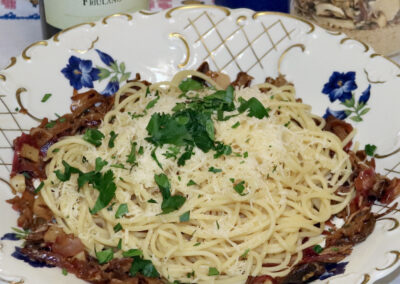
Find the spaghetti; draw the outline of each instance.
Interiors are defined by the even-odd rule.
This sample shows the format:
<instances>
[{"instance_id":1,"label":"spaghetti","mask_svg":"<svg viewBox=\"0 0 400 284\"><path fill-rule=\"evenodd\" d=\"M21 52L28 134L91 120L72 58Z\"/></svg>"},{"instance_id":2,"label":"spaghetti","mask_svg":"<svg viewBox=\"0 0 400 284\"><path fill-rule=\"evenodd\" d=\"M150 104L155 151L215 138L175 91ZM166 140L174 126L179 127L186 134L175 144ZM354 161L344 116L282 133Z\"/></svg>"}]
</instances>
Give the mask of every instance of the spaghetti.
<instances>
[{"instance_id":1,"label":"spaghetti","mask_svg":"<svg viewBox=\"0 0 400 284\"><path fill-rule=\"evenodd\" d=\"M234 93L234 105L250 101L254 98L268 110L268 115L261 119L244 112L233 111L229 119L213 119L215 140L229 146L232 151L216 158L214 151L203 151L196 146L184 165L179 166L173 156L182 155L182 149L168 145L156 146L149 141L148 123L155 114L172 114L177 105L188 103L188 99L199 100L214 93L221 88L205 75L194 71L179 72L170 82L163 82L147 86L139 82L128 83L116 94L114 108L107 113L102 124L98 129L105 137L98 147L77 136L65 137L51 147L47 155L46 179L40 194L64 231L78 237L92 256L103 249L121 247L114 255L119 258L128 249L140 249L145 259L151 260L161 275L169 281L204 283L244 283L249 276L266 275L273 277L285 276L302 258L303 249L321 243L326 221L346 207L354 195L352 190L342 195L336 192L348 179L352 172L349 156L343 149L349 138L342 142L335 134L322 130L326 121L312 114L310 107L296 100L294 87L290 85L279 87L267 83L247 88L237 88ZM84 173L94 171L98 157L104 163L101 174L112 170L116 187L114 199L95 215L90 212L99 198L99 192L86 182L78 191L78 176L73 174L69 180L61 181L56 172L64 169L66 163ZM162 215L163 196L155 179L159 174L165 174L170 183L171 195L182 195L186 200L181 207ZM189 91L183 96L179 84L189 76L201 78L213 87ZM135 163L127 162L135 142ZM126 206L125 214L118 216L120 205ZM110 147L111 136L115 145Z\"/></svg>"}]
</instances>

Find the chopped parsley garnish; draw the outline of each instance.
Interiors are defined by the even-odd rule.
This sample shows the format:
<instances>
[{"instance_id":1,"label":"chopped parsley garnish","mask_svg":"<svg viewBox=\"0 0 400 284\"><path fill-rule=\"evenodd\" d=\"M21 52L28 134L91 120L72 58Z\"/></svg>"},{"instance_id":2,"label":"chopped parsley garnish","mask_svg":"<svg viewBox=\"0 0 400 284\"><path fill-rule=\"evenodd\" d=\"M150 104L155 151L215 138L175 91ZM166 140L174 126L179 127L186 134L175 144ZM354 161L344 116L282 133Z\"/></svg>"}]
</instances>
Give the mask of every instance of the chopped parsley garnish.
<instances>
[{"instance_id":1,"label":"chopped parsley garnish","mask_svg":"<svg viewBox=\"0 0 400 284\"><path fill-rule=\"evenodd\" d=\"M243 194L243 192L245 188L244 183L245 185L245 181L241 181L241 182L236 184L235 186L234 184L234 190L242 196L246 194Z\"/></svg>"},{"instance_id":2,"label":"chopped parsley garnish","mask_svg":"<svg viewBox=\"0 0 400 284\"><path fill-rule=\"evenodd\" d=\"M237 128L240 124L240 122L237 122L233 125L232 126L233 129Z\"/></svg>"},{"instance_id":3,"label":"chopped parsley garnish","mask_svg":"<svg viewBox=\"0 0 400 284\"><path fill-rule=\"evenodd\" d=\"M95 179L89 181L90 185L91 183L95 189L99 190L99 196L93 208L94 209L90 209L91 214L95 214L99 211L107 206L111 201L115 195L116 188L116 184L114 182L114 176L113 171L109 170L103 175L99 174L98 176L97 174Z\"/></svg>"},{"instance_id":4,"label":"chopped parsley garnish","mask_svg":"<svg viewBox=\"0 0 400 284\"><path fill-rule=\"evenodd\" d=\"M27 179L31 179L31 176L28 174L30 173L24 172L21 174Z\"/></svg>"},{"instance_id":5,"label":"chopped parsley garnish","mask_svg":"<svg viewBox=\"0 0 400 284\"><path fill-rule=\"evenodd\" d=\"M56 123L58 122L54 121L52 121L48 123L45 125L45 128L49 128L47 129L52 128L56 125Z\"/></svg>"},{"instance_id":6,"label":"chopped parsley garnish","mask_svg":"<svg viewBox=\"0 0 400 284\"><path fill-rule=\"evenodd\" d=\"M127 162L133 165L137 164L136 163L136 148L137 144L136 142L132 142L131 145L131 149L130 153L127 157Z\"/></svg>"},{"instance_id":7,"label":"chopped parsley garnish","mask_svg":"<svg viewBox=\"0 0 400 284\"><path fill-rule=\"evenodd\" d=\"M242 113L248 110L248 116L251 117L255 117L259 119L261 119L265 117L268 118L270 109L269 108L265 108L261 102L257 99L254 96L247 101L243 98L239 98L239 101L241 104L238 109L239 112Z\"/></svg>"},{"instance_id":8,"label":"chopped parsley garnish","mask_svg":"<svg viewBox=\"0 0 400 284\"><path fill-rule=\"evenodd\" d=\"M142 256L143 254L143 252L141 250L137 249L131 249L125 252L122 253L123 257L129 257Z\"/></svg>"},{"instance_id":9,"label":"chopped parsley garnish","mask_svg":"<svg viewBox=\"0 0 400 284\"><path fill-rule=\"evenodd\" d=\"M168 149L166 153L163 153L163 154L167 159L170 158L177 159L177 157L180 152L180 148L176 146L171 146L169 147L168 148Z\"/></svg>"},{"instance_id":10,"label":"chopped parsley garnish","mask_svg":"<svg viewBox=\"0 0 400 284\"><path fill-rule=\"evenodd\" d=\"M125 169L125 166L123 164L119 163L120 164L114 164L110 165L110 167L122 169Z\"/></svg>"},{"instance_id":11,"label":"chopped parsley garnish","mask_svg":"<svg viewBox=\"0 0 400 284\"><path fill-rule=\"evenodd\" d=\"M38 194L42 189L44 186L44 182L41 182L37 188L35 188L34 193L34 194Z\"/></svg>"},{"instance_id":12,"label":"chopped parsley garnish","mask_svg":"<svg viewBox=\"0 0 400 284\"><path fill-rule=\"evenodd\" d=\"M285 126L283 127L288 127L290 125L291 121L289 121L283 125Z\"/></svg>"},{"instance_id":13,"label":"chopped parsley garnish","mask_svg":"<svg viewBox=\"0 0 400 284\"><path fill-rule=\"evenodd\" d=\"M194 278L195 276L195 271L190 272L192 273L187 273L187 278Z\"/></svg>"},{"instance_id":14,"label":"chopped parsley garnish","mask_svg":"<svg viewBox=\"0 0 400 284\"><path fill-rule=\"evenodd\" d=\"M110 132L110 137L108 145L109 148L114 148L115 145L114 142L118 135L119 134L117 134L113 131Z\"/></svg>"},{"instance_id":15,"label":"chopped parsley garnish","mask_svg":"<svg viewBox=\"0 0 400 284\"><path fill-rule=\"evenodd\" d=\"M190 217L190 211L188 211L186 212L179 217L180 222L185 222L189 221Z\"/></svg>"},{"instance_id":16,"label":"chopped parsley garnish","mask_svg":"<svg viewBox=\"0 0 400 284\"><path fill-rule=\"evenodd\" d=\"M64 268L62 269L62 273L64 276L68 275L68 271Z\"/></svg>"},{"instance_id":17,"label":"chopped parsley garnish","mask_svg":"<svg viewBox=\"0 0 400 284\"><path fill-rule=\"evenodd\" d=\"M223 143L218 142L217 141L215 149L216 153L215 155L214 153L214 157L215 159L221 157L219 156L225 155L227 156L231 154L232 153L232 149L231 146L223 144Z\"/></svg>"},{"instance_id":18,"label":"chopped parsley garnish","mask_svg":"<svg viewBox=\"0 0 400 284\"><path fill-rule=\"evenodd\" d=\"M251 249L246 249L246 251L239 257L242 259L246 259L250 250Z\"/></svg>"},{"instance_id":19,"label":"chopped parsley garnish","mask_svg":"<svg viewBox=\"0 0 400 284\"><path fill-rule=\"evenodd\" d=\"M56 153L60 151L60 150L61 149L57 148L53 150L52 149L52 153Z\"/></svg>"},{"instance_id":20,"label":"chopped parsley garnish","mask_svg":"<svg viewBox=\"0 0 400 284\"><path fill-rule=\"evenodd\" d=\"M235 179L233 178L228 179L233 183L235 182Z\"/></svg>"},{"instance_id":21,"label":"chopped parsley garnish","mask_svg":"<svg viewBox=\"0 0 400 284\"><path fill-rule=\"evenodd\" d=\"M244 158L247 158L248 156L248 152L246 151L243 155Z\"/></svg>"},{"instance_id":22,"label":"chopped parsley garnish","mask_svg":"<svg viewBox=\"0 0 400 284\"><path fill-rule=\"evenodd\" d=\"M122 239L119 239L119 241L117 245L117 247L120 251L122 248Z\"/></svg>"},{"instance_id":23,"label":"chopped parsley garnish","mask_svg":"<svg viewBox=\"0 0 400 284\"><path fill-rule=\"evenodd\" d=\"M80 173L82 172L78 169L71 166L66 162L63 159L62 163L64 167L64 173L63 173L59 170L57 170L54 172L59 180L63 182L68 181L70 178L72 173Z\"/></svg>"},{"instance_id":24,"label":"chopped parsley garnish","mask_svg":"<svg viewBox=\"0 0 400 284\"><path fill-rule=\"evenodd\" d=\"M96 146L96 147L100 146L102 142L101 142L103 138L105 138L104 134L98 130L96 129L87 129L85 133L84 134L83 139L88 142Z\"/></svg>"},{"instance_id":25,"label":"chopped parsley garnish","mask_svg":"<svg viewBox=\"0 0 400 284\"><path fill-rule=\"evenodd\" d=\"M67 120L66 119L65 117L61 117L61 119L60 117L58 121L61 123L63 123Z\"/></svg>"},{"instance_id":26,"label":"chopped parsley garnish","mask_svg":"<svg viewBox=\"0 0 400 284\"><path fill-rule=\"evenodd\" d=\"M331 248L332 251L338 252L339 250L339 248L335 247Z\"/></svg>"},{"instance_id":27,"label":"chopped parsley garnish","mask_svg":"<svg viewBox=\"0 0 400 284\"><path fill-rule=\"evenodd\" d=\"M120 204L120 205L117 210L115 214L115 218L119 219L120 218L124 216L129 212L128 207L128 206L125 202L124 204Z\"/></svg>"},{"instance_id":28,"label":"chopped parsley garnish","mask_svg":"<svg viewBox=\"0 0 400 284\"><path fill-rule=\"evenodd\" d=\"M113 206L117 203L115 202L113 202L108 208L107 206L107 211L112 211L113 210Z\"/></svg>"},{"instance_id":29,"label":"chopped parsley garnish","mask_svg":"<svg viewBox=\"0 0 400 284\"><path fill-rule=\"evenodd\" d=\"M214 168L215 167L210 167L208 171L214 173L218 173L222 172L222 169Z\"/></svg>"},{"instance_id":30,"label":"chopped parsley garnish","mask_svg":"<svg viewBox=\"0 0 400 284\"><path fill-rule=\"evenodd\" d=\"M198 242L193 245L194 246L198 246L202 243Z\"/></svg>"},{"instance_id":31,"label":"chopped parsley garnish","mask_svg":"<svg viewBox=\"0 0 400 284\"><path fill-rule=\"evenodd\" d=\"M218 270L214 267L209 267L208 276L216 276L220 274Z\"/></svg>"},{"instance_id":32,"label":"chopped parsley garnish","mask_svg":"<svg viewBox=\"0 0 400 284\"><path fill-rule=\"evenodd\" d=\"M156 97L155 99L151 101L147 104L145 109L147 110L153 108L160 98L159 93L158 95L158 90L155 95Z\"/></svg>"},{"instance_id":33,"label":"chopped parsley garnish","mask_svg":"<svg viewBox=\"0 0 400 284\"><path fill-rule=\"evenodd\" d=\"M156 163L160 169L164 169L163 168L157 157L156 153L156 149L158 148L154 148L151 153L151 156L152 158Z\"/></svg>"},{"instance_id":34,"label":"chopped parsley garnish","mask_svg":"<svg viewBox=\"0 0 400 284\"><path fill-rule=\"evenodd\" d=\"M122 230L123 228L121 224L119 223L117 224L113 227L114 232L116 233Z\"/></svg>"},{"instance_id":35,"label":"chopped parsley garnish","mask_svg":"<svg viewBox=\"0 0 400 284\"><path fill-rule=\"evenodd\" d=\"M157 201L153 199L150 199L146 202L156 204L157 202Z\"/></svg>"},{"instance_id":36,"label":"chopped parsley garnish","mask_svg":"<svg viewBox=\"0 0 400 284\"><path fill-rule=\"evenodd\" d=\"M155 175L155 181L159 188L161 192L163 199L163 201L161 205L162 212L163 214L167 214L174 211L180 209L187 199L184 196L178 195L171 196L170 187L170 183L166 175L164 174L158 174L160 175Z\"/></svg>"},{"instance_id":37,"label":"chopped parsley garnish","mask_svg":"<svg viewBox=\"0 0 400 284\"><path fill-rule=\"evenodd\" d=\"M41 100L42 103L49 101L47 100L53 95L51 93L46 93Z\"/></svg>"},{"instance_id":38,"label":"chopped parsley garnish","mask_svg":"<svg viewBox=\"0 0 400 284\"><path fill-rule=\"evenodd\" d=\"M140 146L139 151L138 149L138 154L141 155L145 154L144 153L144 149L143 146Z\"/></svg>"},{"instance_id":39,"label":"chopped parsley garnish","mask_svg":"<svg viewBox=\"0 0 400 284\"><path fill-rule=\"evenodd\" d=\"M111 248L98 252L96 252L96 257L99 263L99 264L103 264L107 263L112 260L114 256L113 251Z\"/></svg>"},{"instance_id":40,"label":"chopped parsley garnish","mask_svg":"<svg viewBox=\"0 0 400 284\"><path fill-rule=\"evenodd\" d=\"M150 260L146 260L144 259L140 256L133 256L133 261L130 270L130 276L134 277L138 273L139 273L146 277L157 278L160 276L160 275Z\"/></svg>"},{"instance_id":41,"label":"chopped parsley garnish","mask_svg":"<svg viewBox=\"0 0 400 284\"><path fill-rule=\"evenodd\" d=\"M218 230L220 229L220 225L219 225L218 221L216 221L216 225Z\"/></svg>"},{"instance_id":42,"label":"chopped parsley garnish","mask_svg":"<svg viewBox=\"0 0 400 284\"><path fill-rule=\"evenodd\" d=\"M195 183L192 179L188 181L190 182L187 183L187 186L197 185L196 181Z\"/></svg>"},{"instance_id":43,"label":"chopped parsley garnish","mask_svg":"<svg viewBox=\"0 0 400 284\"><path fill-rule=\"evenodd\" d=\"M377 148L377 146L369 144L368 144L366 145L365 146L365 153L369 156L374 156L375 152Z\"/></svg>"},{"instance_id":44,"label":"chopped parsley garnish","mask_svg":"<svg viewBox=\"0 0 400 284\"><path fill-rule=\"evenodd\" d=\"M318 254L320 254L323 250L323 249L320 245L316 245L313 247L313 251Z\"/></svg>"},{"instance_id":45,"label":"chopped parsley garnish","mask_svg":"<svg viewBox=\"0 0 400 284\"><path fill-rule=\"evenodd\" d=\"M107 165L109 163L105 160L102 160L99 156L97 159L96 157L95 164L95 170L96 172L100 172L103 168L103 167Z\"/></svg>"},{"instance_id":46,"label":"chopped parsley garnish","mask_svg":"<svg viewBox=\"0 0 400 284\"><path fill-rule=\"evenodd\" d=\"M186 79L180 83L179 88L182 92L187 92L191 90L198 90L203 89L203 84L198 81L191 78L188 78Z\"/></svg>"}]
</instances>

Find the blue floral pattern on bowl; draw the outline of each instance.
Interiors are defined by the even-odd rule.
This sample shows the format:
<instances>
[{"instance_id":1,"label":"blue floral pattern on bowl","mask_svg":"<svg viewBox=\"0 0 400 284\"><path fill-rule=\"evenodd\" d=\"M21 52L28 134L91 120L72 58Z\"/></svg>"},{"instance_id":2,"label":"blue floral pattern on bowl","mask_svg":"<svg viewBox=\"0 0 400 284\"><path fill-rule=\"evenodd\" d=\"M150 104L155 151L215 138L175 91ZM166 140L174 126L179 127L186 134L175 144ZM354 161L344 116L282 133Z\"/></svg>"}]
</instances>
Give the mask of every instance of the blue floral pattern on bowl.
<instances>
[{"instance_id":1,"label":"blue floral pattern on bowl","mask_svg":"<svg viewBox=\"0 0 400 284\"><path fill-rule=\"evenodd\" d=\"M324 118L332 115L341 120L348 118L355 122L360 122L364 120L361 118L371 110L367 106L371 93L371 85L369 85L362 93L357 101L355 93L358 87L356 81L356 73L354 72L341 73L335 71L330 77L328 82L324 86L322 90L322 94L328 95L330 102L340 101L342 105L347 108L340 110L333 110L328 107L325 113Z\"/></svg>"},{"instance_id":2,"label":"blue floral pattern on bowl","mask_svg":"<svg viewBox=\"0 0 400 284\"><path fill-rule=\"evenodd\" d=\"M76 90L79 90L85 87L88 88L94 88L93 82L97 81L100 82L105 79L110 78L109 82L101 93L106 96L114 94L119 90L120 83L128 80L131 75L131 72L126 72L126 67L124 62L119 63L108 54L97 49L95 50L99 56L100 60L104 63L106 67L97 66L93 68L93 62L90 60L85 60L75 56L71 56L67 65L61 71L69 81L71 86Z\"/></svg>"}]
</instances>

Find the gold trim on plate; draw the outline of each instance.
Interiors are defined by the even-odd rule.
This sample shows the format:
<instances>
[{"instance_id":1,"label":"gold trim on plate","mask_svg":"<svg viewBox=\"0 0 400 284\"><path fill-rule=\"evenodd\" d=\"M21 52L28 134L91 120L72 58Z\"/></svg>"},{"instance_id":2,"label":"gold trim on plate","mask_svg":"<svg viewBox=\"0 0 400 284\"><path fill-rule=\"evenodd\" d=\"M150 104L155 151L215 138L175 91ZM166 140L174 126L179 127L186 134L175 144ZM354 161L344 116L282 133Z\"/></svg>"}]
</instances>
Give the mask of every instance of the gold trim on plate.
<instances>
[{"instance_id":1,"label":"gold trim on plate","mask_svg":"<svg viewBox=\"0 0 400 284\"><path fill-rule=\"evenodd\" d=\"M97 38L94 40L92 42L89 48L87 49L82 50L78 49L70 49L73 51L78 53L83 54L89 51L94 48L96 42L97 43L99 39L98 35Z\"/></svg>"},{"instance_id":2,"label":"gold trim on plate","mask_svg":"<svg viewBox=\"0 0 400 284\"><path fill-rule=\"evenodd\" d=\"M183 63L178 64L178 68L182 68L186 66L188 64L190 57L190 50L189 45L184 35L177 33L170 33L169 36L171 38L177 38L181 40L184 44L186 49L186 57Z\"/></svg>"},{"instance_id":3,"label":"gold trim on plate","mask_svg":"<svg viewBox=\"0 0 400 284\"><path fill-rule=\"evenodd\" d=\"M398 228L399 226L399 221L397 219L389 217L385 218L381 218L376 221L388 220L393 222L393 226L387 231L392 231Z\"/></svg>"},{"instance_id":4,"label":"gold trim on plate","mask_svg":"<svg viewBox=\"0 0 400 284\"><path fill-rule=\"evenodd\" d=\"M12 66L16 64L17 60L17 58L15 57L11 57L10 60L10 62L8 66L3 69L5 70L11 68Z\"/></svg>"},{"instance_id":5,"label":"gold trim on plate","mask_svg":"<svg viewBox=\"0 0 400 284\"><path fill-rule=\"evenodd\" d=\"M23 105L20 97L22 92L27 92L27 91L23 86L16 91L16 99L19 106L21 110L21 111L25 111L28 116L35 120L39 122L43 121L42 120L36 117L29 112Z\"/></svg>"},{"instance_id":6,"label":"gold trim on plate","mask_svg":"<svg viewBox=\"0 0 400 284\"><path fill-rule=\"evenodd\" d=\"M0 276L0 281L2 281L8 284L23 284L25 283L23 279L21 279L18 281L13 281L7 280Z\"/></svg>"},{"instance_id":7,"label":"gold trim on plate","mask_svg":"<svg viewBox=\"0 0 400 284\"><path fill-rule=\"evenodd\" d=\"M123 16L127 18L130 22L133 18L131 14L125 13L115 13L117 14L110 15L104 18L103 17L102 23L104 24L108 24L107 20L108 21L111 18L115 17L119 17Z\"/></svg>"},{"instance_id":8,"label":"gold trim on plate","mask_svg":"<svg viewBox=\"0 0 400 284\"><path fill-rule=\"evenodd\" d=\"M385 81L372 81L369 76L369 74L365 68L364 71L364 72L369 83L372 84L382 84L387 82Z\"/></svg>"},{"instance_id":9,"label":"gold trim on plate","mask_svg":"<svg viewBox=\"0 0 400 284\"><path fill-rule=\"evenodd\" d=\"M23 50L22 55L23 59L28 61L29 59L30 61L31 57L27 55L28 50L34 47L41 46L48 46L48 42L46 41L39 41L37 42L36 42L30 45Z\"/></svg>"},{"instance_id":10,"label":"gold trim on plate","mask_svg":"<svg viewBox=\"0 0 400 284\"><path fill-rule=\"evenodd\" d=\"M364 277L362 282L361 283L361 284L365 284L369 282L370 280L370 275L368 274L364 274Z\"/></svg>"},{"instance_id":11,"label":"gold trim on plate","mask_svg":"<svg viewBox=\"0 0 400 284\"><path fill-rule=\"evenodd\" d=\"M0 80L5 81L6 81L6 76L2 74L0 74Z\"/></svg>"},{"instance_id":12,"label":"gold trim on plate","mask_svg":"<svg viewBox=\"0 0 400 284\"><path fill-rule=\"evenodd\" d=\"M165 16L167 19L172 18L172 13L178 10L182 10L197 9L209 8L218 9L222 11L227 15L225 16L229 16L231 13L229 9L225 7L213 5L209 5L197 4L198 5L193 5L181 6L170 9L165 15Z\"/></svg>"},{"instance_id":13,"label":"gold trim on plate","mask_svg":"<svg viewBox=\"0 0 400 284\"><path fill-rule=\"evenodd\" d=\"M53 40L55 42L59 42L59 36L67 32L79 27L87 25L90 25L90 27L94 27L96 24L93 22L89 22L87 23L83 23L72 26L61 31L54 35Z\"/></svg>"},{"instance_id":14,"label":"gold trim on plate","mask_svg":"<svg viewBox=\"0 0 400 284\"><path fill-rule=\"evenodd\" d=\"M152 11L140 10L139 12L140 14L148 16L157 14L160 12L158 11Z\"/></svg>"},{"instance_id":15,"label":"gold trim on plate","mask_svg":"<svg viewBox=\"0 0 400 284\"><path fill-rule=\"evenodd\" d=\"M340 44L344 44L346 42L350 40L353 41L355 41L361 44L364 48L365 49L364 52L368 52L369 51L369 47L366 43L353 38L346 37L340 40Z\"/></svg>"},{"instance_id":16,"label":"gold trim on plate","mask_svg":"<svg viewBox=\"0 0 400 284\"><path fill-rule=\"evenodd\" d=\"M391 264L386 267L382 268L375 268L376 270L381 271L386 270L392 267L399 261L400 257L400 252L396 250L391 250L393 251L388 252L395 255L395 259L394 260Z\"/></svg>"},{"instance_id":17,"label":"gold trim on plate","mask_svg":"<svg viewBox=\"0 0 400 284\"><path fill-rule=\"evenodd\" d=\"M290 50L297 47L301 49L304 54L306 48L304 44L302 44L298 43L290 46L283 52L279 58L278 65L277 70L278 68L278 74L282 74L281 71L281 65L283 60Z\"/></svg>"},{"instance_id":18,"label":"gold trim on plate","mask_svg":"<svg viewBox=\"0 0 400 284\"><path fill-rule=\"evenodd\" d=\"M375 53L374 53L370 55L370 58L381 57L387 60L397 67L399 70L400 68L400 64L399 64L395 61L388 57L381 54ZM400 74L398 74L397 77L400 77Z\"/></svg>"},{"instance_id":19,"label":"gold trim on plate","mask_svg":"<svg viewBox=\"0 0 400 284\"><path fill-rule=\"evenodd\" d=\"M268 15L275 15L298 20L308 25L309 25L310 29L307 33L307 34L311 34L312 33L315 31L315 25L312 23L302 18L284 13L267 11L260 11L262 12L257 12L253 15L253 19L256 19L261 16Z\"/></svg>"}]
</instances>

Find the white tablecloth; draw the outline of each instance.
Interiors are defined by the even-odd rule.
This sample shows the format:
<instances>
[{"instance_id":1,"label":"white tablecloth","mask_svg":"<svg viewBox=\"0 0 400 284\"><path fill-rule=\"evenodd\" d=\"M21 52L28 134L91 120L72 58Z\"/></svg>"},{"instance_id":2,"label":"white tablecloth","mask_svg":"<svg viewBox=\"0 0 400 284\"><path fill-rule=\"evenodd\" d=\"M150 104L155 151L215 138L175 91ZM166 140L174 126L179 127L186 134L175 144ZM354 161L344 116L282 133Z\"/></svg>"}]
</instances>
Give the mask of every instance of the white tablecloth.
<instances>
[{"instance_id":1,"label":"white tablecloth","mask_svg":"<svg viewBox=\"0 0 400 284\"><path fill-rule=\"evenodd\" d=\"M42 39L39 16L38 5L31 4L37 2L34 0L0 0L0 70L9 64L9 58L20 54L26 46L34 42ZM179 5L186 1L172 0L152 0L150 6L151 10L157 10L170 8L170 7ZM398 270L384 279L380 280L375 284L386 284L391 283L396 284L400 283L400 268ZM209 5L214 0L203 0L202 2ZM400 55L391 58L400 63Z\"/></svg>"}]
</instances>

